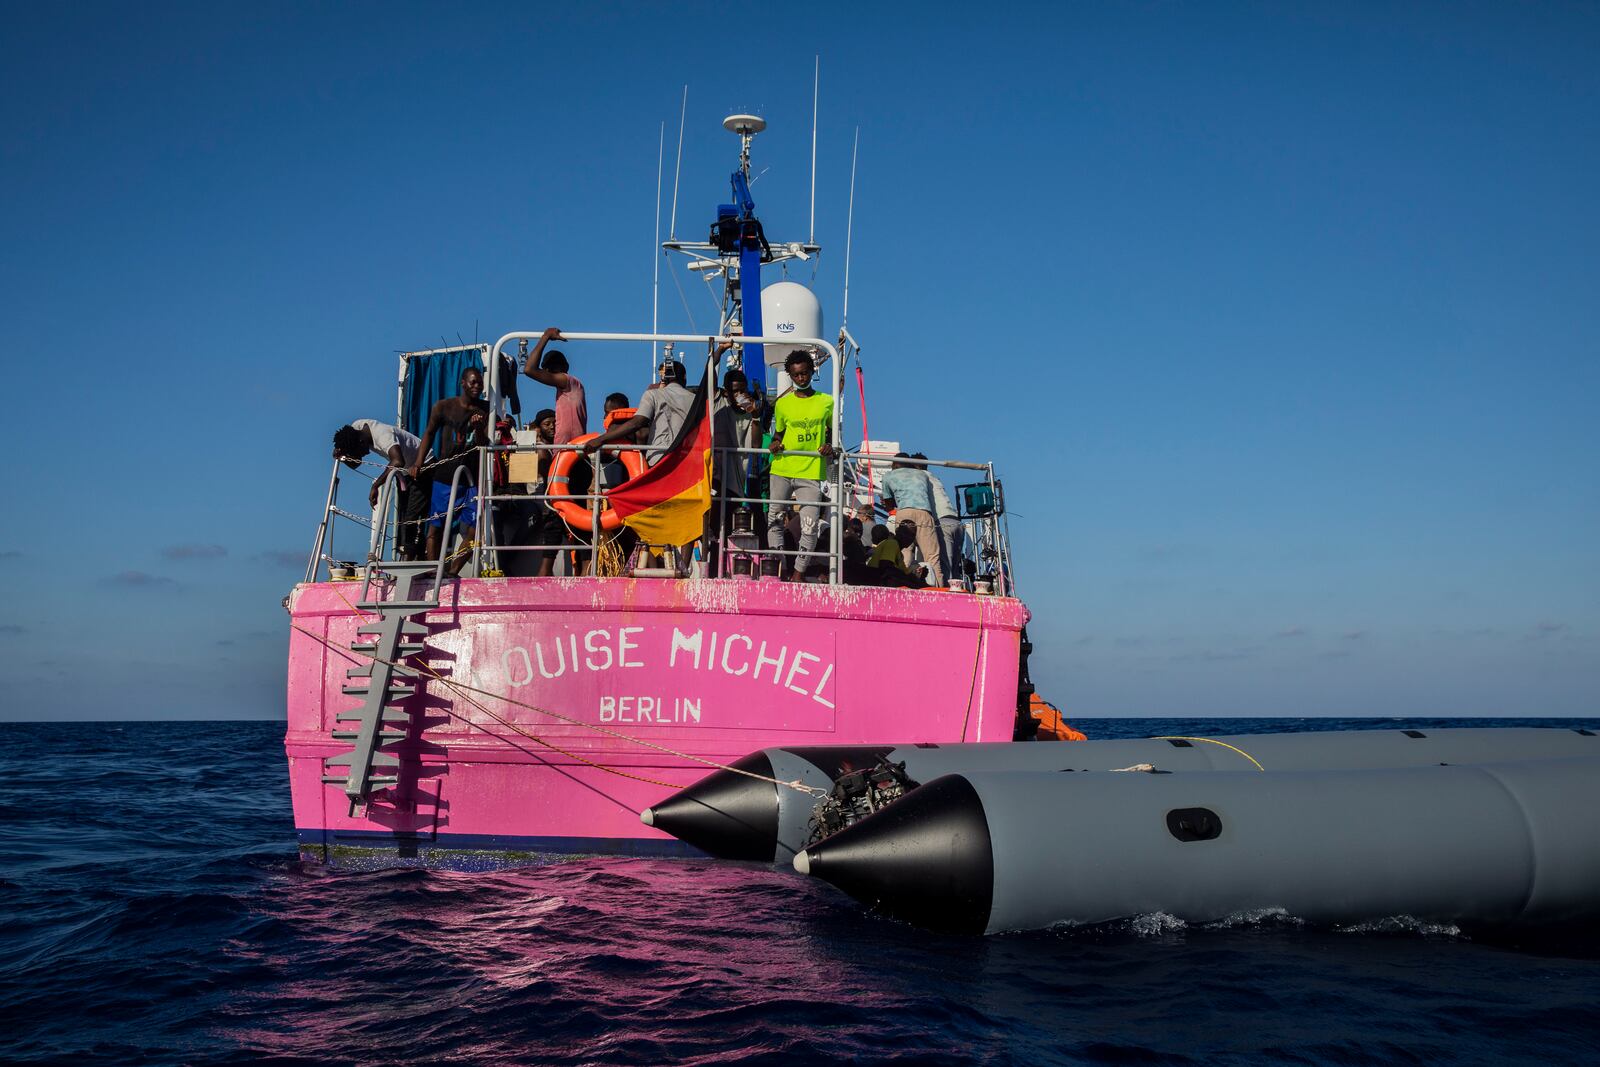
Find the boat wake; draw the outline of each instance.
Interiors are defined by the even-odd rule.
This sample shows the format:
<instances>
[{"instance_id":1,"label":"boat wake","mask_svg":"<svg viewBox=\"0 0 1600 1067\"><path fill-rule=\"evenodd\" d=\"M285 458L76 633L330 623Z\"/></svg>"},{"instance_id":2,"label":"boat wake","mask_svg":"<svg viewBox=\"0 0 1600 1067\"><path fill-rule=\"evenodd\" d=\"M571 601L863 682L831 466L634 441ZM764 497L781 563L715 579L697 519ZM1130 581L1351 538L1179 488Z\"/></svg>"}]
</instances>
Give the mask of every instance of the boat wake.
<instances>
[{"instance_id":1,"label":"boat wake","mask_svg":"<svg viewBox=\"0 0 1600 1067\"><path fill-rule=\"evenodd\" d=\"M1339 934L1392 936L1439 940L1471 940L1456 924L1432 922L1405 915L1397 915L1356 923L1319 924L1292 914L1282 908L1257 908L1244 910L1211 921L1189 922L1162 910L1096 923L1062 921L1047 928L1047 934L1072 940L1164 939L1190 932L1261 930L1322 930Z\"/></svg>"}]
</instances>

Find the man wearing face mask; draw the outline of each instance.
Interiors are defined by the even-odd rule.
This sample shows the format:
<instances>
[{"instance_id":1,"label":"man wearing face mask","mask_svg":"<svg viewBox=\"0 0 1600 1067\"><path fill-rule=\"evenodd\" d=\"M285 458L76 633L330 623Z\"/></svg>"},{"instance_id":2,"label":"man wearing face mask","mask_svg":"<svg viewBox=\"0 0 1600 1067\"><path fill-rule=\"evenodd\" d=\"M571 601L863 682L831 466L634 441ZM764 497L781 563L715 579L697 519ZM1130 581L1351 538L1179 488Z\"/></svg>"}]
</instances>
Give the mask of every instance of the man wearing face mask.
<instances>
[{"instance_id":1,"label":"man wearing face mask","mask_svg":"<svg viewBox=\"0 0 1600 1067\"><path fill-rule=\"evenodd\" d=\"M797 503L801 522L796 555L788 581L803 581L819 534L822 491L827 459L833 455L831 436L833 397L810 388L816 370L811 354L798 350L789 354L784 367L795 388L777 399L774 408L770 493L771 510L767 541L772 550L782 550L784 521L790 500ZM820 456L786 454L793 452L818 452Z\"/></svg>"}]
</instances>

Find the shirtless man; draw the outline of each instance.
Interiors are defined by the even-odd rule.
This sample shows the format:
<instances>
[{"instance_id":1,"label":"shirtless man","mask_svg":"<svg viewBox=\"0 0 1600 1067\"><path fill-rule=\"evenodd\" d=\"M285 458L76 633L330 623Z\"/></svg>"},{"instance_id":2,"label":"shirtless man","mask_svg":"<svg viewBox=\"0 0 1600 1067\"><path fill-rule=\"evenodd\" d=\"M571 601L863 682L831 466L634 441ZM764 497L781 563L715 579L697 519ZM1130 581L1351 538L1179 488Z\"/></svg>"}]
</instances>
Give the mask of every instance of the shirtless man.
<instances>
[{"instance_id":1,"label":"shirtless man","mask_svg":"<svg viewBox=\"0 0 1600 1067\"><path fill-rule=\"evenodd\" d=\"M426 558L437 559L447 530L459 522L475 529L477 520L476 449L488 444L487 425L490 407L482 397L484 385L482 371L468 366L459 378L460 394L433 404L418 450L418 456L409 473L413 479L421 476L422 457L428 454L437 437L440 443L436 453L442 458L430 471L432 478L432 506L427 539ZM457 497L458 516L446 516L452 480L461 467L467 471L467 486Z\"/></svg>"}]
</instances>

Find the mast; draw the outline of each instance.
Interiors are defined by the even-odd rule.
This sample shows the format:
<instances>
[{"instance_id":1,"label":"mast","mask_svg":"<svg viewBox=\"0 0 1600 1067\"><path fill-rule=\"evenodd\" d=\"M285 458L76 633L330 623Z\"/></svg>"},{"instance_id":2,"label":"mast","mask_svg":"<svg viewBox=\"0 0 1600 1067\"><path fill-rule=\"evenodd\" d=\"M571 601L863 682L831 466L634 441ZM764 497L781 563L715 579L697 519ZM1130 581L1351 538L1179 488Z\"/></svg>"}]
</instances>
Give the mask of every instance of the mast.
<instances>
[{"instance_id":1,"label":"mast","mask_svg":"<svg viewBox=\"0 0 1600 1067\"><path fill-rule=\"evenodd\" d=\"M740 144L737 167L730 175L730 202L719 204L706 241L693 241L679 238L671 221L661 249L688 257L687 270L702 277L710 289L713 278L723 279L719 332L727 334L736 324L745 337L761 337L772 324L764 323L761 304L763 266L810 260L822 250L813 240L778 243L769 242L757 212L751 189L752 144L756 135L768 127L764 117L737 113L722 120L724 128L738 136ZM745 343L736 359L748 371L766 373L766 354L762 343Z\"/></svg>"},{"instance_id":2,"label":"mast","mask_svg":"<svg viewBox=\"0 0 1600 1067\"><path fill-rule=\"evenodd\" d=\"M740 137L739 166L730 177L733 204L719 205L717 222L713 228L713 241L725 255L737 255L737 273L728 273L728 291L738 303L739 321L745 336L761 336L763 332L760 297L760 270L763 259L771 260L771 253L760 221L755 214L755 206L750 188L750 148L755 135L766 128L766 121L758 116L739 114L724 119L723 126ZM745 345L744 356L764 365L764 346L757 343Z\"/></svg>"}]
</instances>

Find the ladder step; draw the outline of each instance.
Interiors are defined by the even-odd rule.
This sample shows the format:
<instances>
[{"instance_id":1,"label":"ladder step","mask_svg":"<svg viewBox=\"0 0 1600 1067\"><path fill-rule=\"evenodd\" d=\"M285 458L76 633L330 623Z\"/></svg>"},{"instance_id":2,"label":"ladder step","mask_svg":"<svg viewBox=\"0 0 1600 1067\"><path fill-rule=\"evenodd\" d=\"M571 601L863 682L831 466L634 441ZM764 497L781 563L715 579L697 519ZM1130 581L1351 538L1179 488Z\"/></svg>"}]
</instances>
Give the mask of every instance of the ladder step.
<instances>
[{"instance_id":1,"label":"ladder step","mask_svg":"<svg viewBox=\"0 0 1600 1067\"><path fill-rule=\"evenodd\" d=\"M398 784L398 777L394 776L370 776L368 780L369 789L373 789L382 788Z\"/></svg>"},{"instance_id":2,"label":"ladder step","mask_svg":"<svg viewBox=\"0 0 1600 1067\"><path fill-rule=\"evenodd\" d=\"M376 734L379 744L387 744L402 740L408 736L408 732L403 730L379 730ZM360 731L333 730L330 736L335 740L354 742L359 739Z\"/></svg>"},{"instance_id":3,"label":"ladder step","mask_svg":"<svg viewBox=\"0 0 1600 1067\"><path fill-rule=\"evenodd\" d=\"M386 560L378 564L378 568L382 573L403 574L413 574L430 573L437 569L437 560Z\"/></svg>"},{"instance_id":4,"label":"ladder step","mask_svg":"<svg viewBox=\"0 0 1600 1067\"><path fill-rule=\"evenodd\" d=\"M424 650L426 646L420 642L402 642L396 646L395 651L396 658L411 655ZM360 653L369 654L378 652L378 642L351 644L351 650Z\"/></svg>"},{"instance_id":5,"label":"ladder step","mask_svg":"<svg viewBox=\"0 0 1600 1067\"><path fill-rule=\"evenodd\" d=\"M423 611L437 609L440 605L437 599L429 600L381 601L362 601L355 604L357 608L366 611Z\"/></svg>"},{"instance_id":6,"label":"ladder step","mask_svg":"<svg viewBox=\"0 0 1600 1067\"><path fill-rule=\"evenodd\" d=\"M354 762L355 752L351 751L324 758L324 768L350 768ZM400 761L398 757L381 750L376 750L371 754L371 766L397 767Z\"/></svg>"},{"instance_id":7,"label":"ladder step","mask_svg":"<svg viewBox=\"0 0 1600 1067\"><path fill-rule=\"evenodd\" d=\"M343 785L348 781L347 777L330 775L324 774L321 779L324 784L330 784Z\"/></svg>"},{"instance_id":8,"label":"ladder step","mask_svg":"<svg viewBox=\"0 0 1600 1067\"><path fill-rule=\"evenodd\" d=\"M399 632L402 636L427 638L431 632L427 626L423 624L407 620L399 627ZM361 626L356 632L358 636L380 636L385 632L384 624L369 624Z\"/></svg>"},{"instance_id":9,"label":"ladder step","mask_svg":"<svg viewBox=\"0 0 1600 1067\"><path fill-rule=\"evenodd\" d=\"M392 683L387 687L386 700L395 701L407 699L415 695L417 691L416 687ZM368 687L345 686L342 690L343 695L365 697L369 695Z\"/></svg>"},{"instance_id":10,"label":"ladder step","mask_svg":"<svg viewBox=\"0 0 1600 1067\"><path fill-rule=\"evenodd\" d=\"M408 678L417 678L421 674L417 669L400 664L385 665L393 674ZM364 666L347 669L347 678L371 678L375 664L369 664Z\"/></svg>"},{"instance_id":11,"label":"ladder step","mask_svg":"<svg viewBox=\"0 0 1600 1067\"><path fill-rule=\"evenodd\" d=\"M391 723L410 724L412 717L409 712L398 709L386 709L381 714L381 722ZM335 722L365 722L367 713L361 709L353 709L336 716Z\"/></svg>"}]
</instances>

